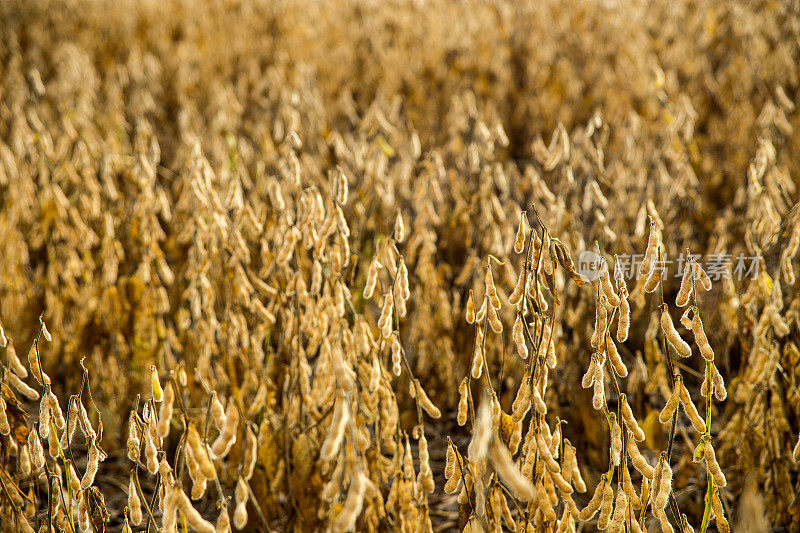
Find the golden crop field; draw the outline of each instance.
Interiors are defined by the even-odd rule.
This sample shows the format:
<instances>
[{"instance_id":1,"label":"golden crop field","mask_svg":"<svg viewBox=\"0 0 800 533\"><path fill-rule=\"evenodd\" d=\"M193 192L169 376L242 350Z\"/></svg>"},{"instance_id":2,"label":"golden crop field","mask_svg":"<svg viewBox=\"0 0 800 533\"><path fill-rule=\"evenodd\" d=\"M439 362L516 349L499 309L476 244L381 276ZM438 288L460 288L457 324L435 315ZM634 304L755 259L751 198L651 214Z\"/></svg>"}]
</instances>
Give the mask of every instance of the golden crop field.
<instances>
[{"instance_id":1,"label":"golden crop field","mask_svg":"<svg viewBox=\"0 0 800 533\"><path fill-rule=\"evenodd\" d=\"M800 1L687 0L611 1L196 0L11 0L0 3L0 532L460 531L467 532L799 532L800 516Z\"/></svg>"}]
</instances>

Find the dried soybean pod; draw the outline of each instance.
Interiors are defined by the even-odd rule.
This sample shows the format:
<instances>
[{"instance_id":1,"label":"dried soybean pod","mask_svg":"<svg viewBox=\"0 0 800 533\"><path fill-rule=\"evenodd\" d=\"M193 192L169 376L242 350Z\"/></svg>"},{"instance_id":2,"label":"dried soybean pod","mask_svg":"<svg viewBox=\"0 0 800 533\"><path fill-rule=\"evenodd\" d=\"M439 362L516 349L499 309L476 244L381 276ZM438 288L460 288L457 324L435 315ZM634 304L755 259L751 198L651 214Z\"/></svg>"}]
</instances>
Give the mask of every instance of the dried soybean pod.
<instances>
[{"instance_id":1,"label":"dried soybean pod","mask_svg":"<svg viewBox=\"0 0 800 533\"><path fill-rule=\"evenodd\" d=\"M490 306L488 310L488 319L491 329L496 333L502 333L503 329L502 323L497 313L497 309L493 306Z\"/></svg>"},{"instance_id":2,"label":"dried soybean pod","mask_svg":"<svg viewBox=\"0 0 800 533\"><path fill-rule=\"evenodd\" d=\"M489 452L489 456L493 463L500 478L509 488L516 498L522 501L528 501L534 498L537 494L531 482L520 473L506 447L497 439L494 438Z\"/></svg>"},{"instance_id":3,"label":"dried soybean pod","mask_svg":"<svg viewBox=\"0 0 800 533\"><path fill-rule=\"evenodd\" d=\"M522 420L527 413L531 406L531 398L532 394L530 384L530 372L526 372L523 376L519 389L512 405L512 421L516 423Z\"/></svg>"},{"instance_id":4,"label":"dried soybean pod","mask_svg":"<svg viewBox=\"0 0 800 533\"><path fill-rule=\"evenodd\" d=\"M401 365L402 357L402 349L401 345L399 341L399 337L396 333L392 335L392 342L391 346L392 358L392 365L393 373L397 376L401 375L402 369Z\"/></svg>"},{"instance_id":5,"label":"dried soybean pod","mask_svg":"<svg viewBox=\"0 0 800 533\"><path fill-rule=\"evenodd\" d=\"M715 365L711 363L710 367L712 375L711 378L713 385L713 391L715 398L719 401L724 401L727 396L727 392L724 381L721 375ZM705 379L701 390L707 389L708 379ZM708 395L706 390L706 394L704 396Z\"/></svg>"},{"instance_id":6,"label":"dried soybean pod","mask_svg":"<svg viewBox=\"0 0 800 533\"><path fill-rule=\"evenodd\" d=\"M372 298L378 279L378 272L382 266L375 256L369 266L363 294L364 299L368 300Z\"/></svg>"},{"instance_id":7,"label":"dried soybean pod","mask_svg":"<svg viewBox=\"0 0 800 533\"><path fill-rule=\"evenodd\" d=\"M513 306L518 306L519 311L522 312L524 308L524 304L523 297L525 291L526 271L523 267L520 271L517 283L513 291L509 296L509 303Z\"/></svg>"},{"instance_id":8,"label":"dried soybean pod","mask_svg":"<svg viewBox=\"0 0 800 533\"><path fill-rule=\"evenodd\" d=\"M161 402L163 395L163 390L160 383L157 370L155 365L151 365L151 385L152 397L155 402Z\"/></svg>"},{"instance_id":9,"label":"dried soybean pod","mask_svg":"<svg viewBox=\"0 0 800 533\"><path fill-rule=\"evenodd\" d=\"M258 447L256 435L255 434L249 425L247 425L245 433L245 449L244 453L242 474L247 481L252 477L256 463Z\"/></svg>"},{"instance_id":10,"label":"dried soybean pod","mask_svg":"<svg viewBox=\"0 0 800 533\"><path fill-rule=\"evenodd\" d=\"M78 477L72 462L68 462L68 472L67 472L69 487L73 492L77 494L81 489L81 483Z\"/></svg>"},{"instance_id":11,"label":"dried soybean pod","mask_svg":"<svg viewBox=\"0 0 800 533\"><path fill-rule=\"evenodd\" d=\"M706 426L705 422L699 414L682 380L676 382L680 389L680 401L684 408L684 410L690 419L694 427L699 433L704 434L706 431Z\"/></svg>"},{"instance_id":12,"label":"dried soybean pod","mask_svg":"<svg viewBox=\"0 0 800 533\"><path fill-rule=\"evenodd\" d=\"M486 295L492 308L496 309L500 309L501 305L498 297L491 267L489 266L486 271L485 278Z\"/></svg>"},{"instance_id":13,"label":"dried soybean pod","mask_svg":"<svg viewBox=\"0 0 800 533\"><path fill-rule=\"evenodd\" d=\"M794 285L796 280L794 270L792 266L791 260L792 258L786 253L786 249L781 255L780 263L784 281L789 285Z\"/></svg>"},{"instance_id":14,"label":"dried soybean pod","mask_svg":"<svg viewBox=\"0 0 800 533\"><path fill-rule=\"evenodd\" d=\"M158 471L157 448L150 433L146 431L143 434L145 445L145 450L144 450L146 461L147 470L152 474L154 474Z\"/></svg>"},{"instance_id":15,"label":"dried soybean pod","mask_svg":"<svg viewBox=\"0 0 800 533\"><path fill-rule=\"evenodd\" d=\"M220 429L220 433L214 442L211 447L213 454L217 457L223 457L227 455L236 440L236 430L238 422L238 412L233 402L229 402L225 414L224 426ZM213 413L213 404L212 411Z\"/></svg>"},{"instance_id":16,"label":"dried soybean pod","mask_svg":"<svg viewBox=\"0 0 800 533\"><path fill-rule=\"evenodd\" d=\"M472 289L470 289L467 304L466 319L467 323L471 324L475 322L476 314L473 293Z\"/></svg>"},{"instance_id":17,"label":"dried soybean pod","mask_svg":"<svg viewBox=\"0 0 800 533\"><path fill-rule=\"evenodd\" d=\"M238 529L242 529L246 526L248 517L246 506L248 499L248 493L246 483L243 478L239 477L235 490L235 500L236 504L233 519L234 526Z\"/></svg>"},{"instance_id":18,"label":"dried soybean pod","mask_svg":"<svg viewBox=\"0 0 800 533\"><path fill-rule=\"evenodd\" d=\"M334 522L334 530L339 531L348 531L354 529L356 520L360 514L363 506L367 482L366 478L362 471L358 470L356 474L351 479L349 489L342 508Z\"/></svg>"},{"instance_id":19,"label":"dried soybean pod","mask_svg":"<svg viewBox=\"0 0 800 533\"><path fill-rule=\"evenodd\" d=\"M593 391L592 404L595 410L601 410L605 402L604 381L604 372L603 368L600 364L596 364L593 380Z\"/></svg>"},{"instance_id":20,"label":"dried soybean pod","mask_svg":"<svg viewBox=\"0 0 800 533\"><path fill-rule=\"evenodd\" d=\"M79 527L83 531L90 531L91 526L90 517L86 501L88 497L88 492L84 492L79 495L78 510Z\"/></svg>"},{"instance_id":21,"label":"dried soybean pod","mask_svg":"<svg viewBox=\"0 0 800 533\"><path fill-rule=\"evenodd\" d=\"M699 279L702 287L705 291L709 291L712 287L712 282L708 275L699 263L695 262L691 262L694 268L694 274L695 278Z\"/></svg>"},{"instance_id":22,"label":"dried soybean pod","mask_svg":"<svg viewBox=\"0 0 800 533\"><path fill-rule=\"evenodd\" d=\"M644 518L645 517L641 516L639 521L634 514L629 522L631 533L643 533L645 532L643 524L644 522Z\"/></svg>"},{"instance_id":23,"label":"dried soybean pod","mask_svg":"<svg viewBox=\"0 0 800 533\"><path fill-rule=\"evenodd\" d=\"M394 224L393 232L395 240L399 243L402 243L405 239L405 226L401 212L398 208Z\"/></svg>"},{"instance_id":24,"label":"dried soybean pod","mask_svg":"<svg viewBox=\"0 0 800 533\"><path fill-rule=\"evenodd\" d=\"M444 487L444 491L449 494L453 493L458 489L461 484L461 471L459 468L458 472L449 478L448 477Z\"/></svg>"},{"instance_id":25,"label":"dried soybean pod","mask_svg":"<svg viewBox=\"0 0 800 533\"><path fill-rule=\"evenodd\" d=\"M653 267L648 276L645 282L644 289L646 293L652 293L657 289L662 278L660 267Z\"/></svg>"},{"instance_id":26,"label":"dried soybean pod","mask_svg":"<svg viewBox=\"0 0 800 533\"><path fill-rule=\"evenodd\" d=\"M188 525L193 531L197 531L199 533L215 533L215 528L210 522L206 521L198 511L194 508L185 492L181 489L177 489L178 495L178 506Z\"/></svg>"},{"instance_id":27,"label":"dried soybean pod","mask_svg":"<svg viewBox=\"0 0 800 533\"><path fill-rule=\"evenodd\" d=\"M206 491L208 478L205 477L201 471L198 463L194 456L191 447L186 446L185 453L186 464L190 477L193 481L191 491L191 499L197 500L203 497Z\"/></svg>"},{"instance_id":28,"label":"dried soybean pod","mask_svg":"<svg viewBox=\"0 0 800 533\"><path fill-rule=\"evenodd\" d=\"M539 391L539 386L534 385L532 392L532 403L535 409L539 414L544 415L547 413L547 407Z\"/></svg>"},{"instance_id":29,"label":"dried soybean pod","mask_svg":"<svg viewBox=\"0 0 800 533\"><path fill-rule=\"evenodd\" d=\"M66 424L62 409L61 409L57 398L54 393L50 389L48 396L49 405L53 420L57 429L63 430Z\"/></svg>"},{"instance_id":30,"label":"dried soybean pod","mask_svg":"<svg viewBox=\"0 0 800 533\"><path fill-rule=\"evenodd\" d=\"M339 450L344 437L345 429L349 420L349 409L346 408L344 398L340 397L335 404L332 422L326 438L320 450L320 458L324 461L329 461L333 459Z\"/></svg>"},{"instance_id":31,"label":"dried soybean pod","mask_svg":"<svg viewBox=\"0 0 800 533\"><path fill-rule=\"evenodd\" d=\"M627 396L623 393L620 398L621 409L622 417L636 441L641 442L646 438L644 432L638 423L634 416L631 408L627 400Z\"/></svg>"},{"instance_id":32,"label":"dried soybean pod","mask_svg":"<svg viewBox=\"0 0 800 533\"><path fill-rule=\"evenodd\" d=\"M623 294L621 294L620 311L617 330L617 342L626 342L629 333L630 321L630 306L627 297L627 291L623 291Z\"/></svg>"},{"instance_id":33,"label":"dried soybean pod","mask_svg":"<svg viewBox=\"0 0 800 533\"><path fill-rule=\"evenodd\" d=\"M711 347L705 332L703 326L699 313L695 312L691 322L691 328L695 336L695 340L700 350L701 355L708 361L714 361L714 353Z\"/></svg>"},{"instance_id":34,"label":"dried soybean pod","mask_svg":"<svg viewBox=\"0 0 800 533\"><path fill-rule=\"evenodd\" d=\"M169 433L174 404L175 395L173 390L172 383L168 381L164 388L163 399L159 408L158 425L159 434L162 439L166 437Z\"/></svg>"},{"instance_id":35,"label":"dried soybean pod","mask_svg":"<svg viewBox=\"0 0 800 533\"><path fill-rule=\"evenodd\" d=\"M547 469L552 472L560 472L560 466L553 456L544 438L543 433L539 432L536 437L536 442L540 455L545 462Z\"/></svg>"},{"instance_id":36,"label":"dried soybean pod","mask_svg":"<svg viewBox=\"0 0 800 533\"><path fill-rule=\"evenodd\" d=\"M614 502L614 495L612 483L606 483L604 487L602 500L600 510L600 515L598 518L598 528L602 529L606 529L609 524Z\"/></svg>"},{"instance_id":37,"label":"dried soybean pod","mask_svg":"<svg viewBox=\"0 0 800 533\"><path fill-rule=\"evenodd\" d=\"M444 472L446 479L452 478L455 472L457 459L456 458L456 452L452 443L448 436L448 442L446 456L446 463Z\"/></svg>"},{"instance_id":38,"label":"dried soybean pod","mask_svg":"<svg viewBox=\"0 0 800 533\"><path fill-rule=\"evenodd\" d=\"M214 479L216 476L216 472L214 466L209 457L209 455L195 426L191 424L187 433L187 445L191 447L195 458L204 476L209 479Z\"/></svg>"},{"instance_id":39,"label":"dried soybean pod","mask_svg":"<svg viewBox=\"0 0 800 533\"><path fill-rule=\"evenodd\" d=\"M661 473L659 486L653 501L654 506L659 509L665 509L669 495L672 489L672 470L664 455L662 456L661 463Z\"/></svg>"},{"instance_id":40,"label":"dried soybean pod","mask_svg":"<svg viewBox=\"0 0 800 533\"><path fill-rule=\"evenodd\" d=\"M658 508L655 503L657 495L660 490L662 477L663 473L663 463L662 456L660 456L655 466L652 481L650 485L650 502L652 505L654 511Z\"/></svg>"},{"instance_id":41,"label":"dried soybean pod","mask_svg":"<svg viewBox=\"0 0 800 533\"><path fill-rule=\"evenodd\" d=\"M21 394L32 401L37 401L40 397L39 393L25 383L13 372L7 372L8 383Z\"/></svg>"},{"instance_id":42,"label":"dried soybean pod","mask_svg":"<svg viewBox=\"0 0 800 533\"><path fill-rule=\"evenodd\" d=\"M90 439L95 437L96 433L91 423L88 412L80 401L77 401L76 404L79 409L78 413L80 418L80 422L78 426L82 431L86 437ZM151 424L151 428L155 429L155 425Z\"/></svg>"},{"instance_id":43,"label":"dried soybean pod","mask_svg":"<svg viewBox=\"0 0 800 533\"><path fill-rule=\"evenodd\" d=\"M128 507L130 511L130 518L134 525L138 526L141 524L142 514L141 501L138 494L133 474L131 474L129 482L128 493Z\"/></svg>"},{"instance_id":44,"label":"dried soybean pod","mask_svg":"<svg viewBox=\"0 0 800 533\"><path fill-rule=\"evenodd\" d=\"M611 363L614 369L619 376L623 378L627 376L628 372L627 368L622 360L620 355L614 342L609 334L606 339L607 352Z\"/></svg>"},{"instance_id":45,"label":"dried soybean pod","mask_svg":"<svg viewBox=\"0 0 800 533\"><path fill-rule=\"evenodd\" d=\"M27 370L20 360L18 356L14 346L13 342L9 337L8 342L6 350L6 354L9 360L10 367L19 377L23 378L27 378L28 374Z\"/></svg>"},{"instance_id":46,"label":"dried soybean pod","mask_svg":"<svg viewBox=\"0 0 800 533\"><path fill-rule=\"evenodd\" d=\"M620 298L615 291L610 279L610 275L606 264L603 270L600 279L602 290L608 301L612 307L618 307L620 304Z\"/></svg>"},{"instance_id":47,"label":"dried soybean pod","mask_svg":"<svg viewBox=\"0 0 800 533\"><path fill-rule=\"evenodd\" d=\"M526 235L527 227L526 229L527 224L526 211L522 211L520 214L520 220L514 246L515 253L521 253L524 249L524 243Z\"/></svg>"},{"instance_id":48,"label":"dried soybean pod","mask_svg":"<svg viewBox=\"0 0 800 533\"><path fill-rule=\"evenodd\" d=\"M10 434L11 430L7 415L6 408L6 404L4 399L0 395L0 435L8 436Z\"/></svg>"},{"instance_id":49,"label":"dried soybean pod","mask_svg":"<svg viewBox=\"0 0 800 533\"><path fill-rule=\"evenodd\" d=\"M717 461L714 449L711 442L707 442L704 449L706 462L713 477L715 484L719 487L725 487L727 483L726 479Z\"/></svg>"},{"instance_id":50,"label":"dried soybean pod","mask_svg":"<svg viewBox=\"0 0 800 533\"><path fill-rule=\"evenodd\" d=\"M680 336L680 335L675 328L668 310L665 305L661 314L661 326L667 339L673 346L680 357L687 357L691 356L691 348Z\"/></svg>"},{"instance_id":51,"label":"dried soybean pod","mask_svg":"<svg viewBox=\"0 0 800 533\"><path fill-rule=\"evenodd\" d=\"M624 526L628 504L628 498L624 490L619 490L617 494L612 518L610 524L610 531L621 531Z\"/></svg>"},{"instance_id":52,"label":"dried soybean pod","mask_svg":"<svg viewBox=\"0 0 800 533\"><path fill-rule=\"evenodd\" d=\"M590 520L597 512L601 506L604 494L604 490L607 483L605 474L603 474L599 483L598 484L592 497L585 507L580 511L579 518L583 521Z\"/></svg>"},{"instance_id":53,"label":"dried soybean pod","mask_svg":"<svg viewBox=\"0 0 800 533\"><path fill-rule=\"evenodd\" d=\"M166 483L164 488L162 524L164 531L168 533L177 531L177 522L178 490L174 485L174 483Z\"/></svg>"},{"instance_id":54,"label":"dried soybean pod","mask_svg":"<svg viewBox=\"0 0 800 533\"><path fill-rule=\"evenodd\" d=\"M220 512L220 514L215 525L215 533L231 533L231 521L227 506L223 506Z\"/></svg>"},{"instance_id":55,"label":"dried soybean pod","mask_svg":"<svg viewBox=\"0 0 800 533\"><path fill-rule=\"evenodd\" d=\"M695 314L693 307L688 307L684 312L679 320L684 327L688 329L692 329L692 320L690 316Z\"/></svg>"},{"instance_id":56,"label":"dried soybean pod","mask_svg":"<svg viewBox=\"0 0 800 533\"><path fill-rule=\"evenodd\" d=\"M486 315L488 303L488 298L484 297L481 307L478 310L475 316L475 321L479 323L483 322L483 320Z\"/></svg>"},{"instance_id":57,"label":"dried soybean pod","mask_svg":"<svg viewBox=\"0 0 800 533\"><path fill-rule=\"evenodd\" d=\"M38 344L38 338L34 340L28 353L28 359L32 374L38 383L42 386L49 386L51 382L49 376L42 371L40 362Z\"/></svg>"},{"instance_id":58,"label":"dried soybean pod","mask_svg":"<svg viewBox=\"0 0 800 533\"><path fill-rule=\"evenodd\" d=\"M212 392L213 397L211 403L211 416L217 428L221 431L226 423L226 418L225 411L216 393Z\"/></svg>"},{"instance_id":59,"label":"dried soybean pod","mask_svg":"<svg viewBox=\"0 0 800 533\"><path fill-rule=\"evenodd\" d=\"M725 516L723 507L719 495L719 491L715 488L712 500L712 508L717 524L717 526L721 533L729 533L730 527L728 522Z\"/></svg>"},{"instance_id":60,"label":"dried soybean pod","mask_svg":"<svg viewBox=\"0 0 800 533\"><path fill-rule=\"evenodd\" d=\"M681 389L680 388L682 383L679 376L676 378L673 391L668 400L665 406L659 414L659 421L663 424L668 422L679 405Z\"/></svg>"},{"instance_id":61,"label":"dried soybean pod","mask_svg":"<svg viewBox=\"0 0 800 533\"><path fill-rule=\"evenodd\" d=\"M549 477L550 477L562 495L570 494L574 492L572 487L564 478L561 473L557 472L548 472Z\"/></svg>"},{"instance_id":62,"label":"dried soybean pod","mask_svg":"<svg viewBox=\"0 0 800 533\"><path fill-rule=\"evenodd\" d=\"M692 281L693 269L691 261L687 261L685 265L679 291L676 297L676 305L679 307L683 307L687 305L692 291Z\"/></svg>"},{"instance_id":63,"label":"dried soybean pod","mask_svg":"<svg viewBox=\"0 0 800 533\"><path fill-rule=\"evenodd\" d=\"M377 357L373 358L373 363L371 367L369 387L370 392L376 392L380 384L381 370L379 361Z\"/></svg>"},{"instance_id":64,"label":"dried soybean pod","mask_svg":"<svg viewBox=\"0 0 800 533\"><path fill-rule=\"evenodd\" d=\"M128 438L126 444L127 450L127 454L130 460L135 462L139 460L141 451L140 446L141 442L138 436L135 419L133 413L132 413L129 419L129 425Z\"/></svg>"},{"instance_id":65,"label":"dried soybean pod","mask_svg":"<svg viewBox=\"0 0 800 533\"><path fill-rule=\"evenodd\" d=\"M394 307L394 299L391 291L384 295L383 303L380 316L378 322L378 326L381 330L382 336L387 339L391 334L393 330L393 318L392 314Z\"/></svg>"},{"instance_id":66,"label":"dried soybean pod","mask_svg":"<svg viewBox=\"0 0 800 533\"><path fill-rule=\"evenodd\" d=\"M648 241L644 257L639 269L639 275L646 275L650 273L654 262L657 256L660 240L657 229L655 227L655 222L650 215L649 220L650 231L649 232Z\"/></svg>"},{"instance_id":67,"label":"dried soybean pod","mask_svg":"<svg viewBox=\"0 0 800 533\"><path fill-rule=\"evenodd\" d=\"M594 379L594 374L597 368L597 361L594 355L591 356L589 366L581 381L582 388L588 388L593 385Z\"/></svg>"},{"instance_id":68,"label":"dried soybean pod","mask_svg":"<svg viewBox=\"0 0 800 533\"><path fill-rule=\"evenodd\" d=\"M639 493L642 506L645 507L648 505L650 496L651 488L651 478L643 476L641 483L641 488Z\"/></svg>"},{"instance_id":69,"label":"dried soybean pod","mask_svg":"<svg viewBox=\"0 0 800 533\"><path fill-rule=\"evenodd\" d=\"M666 513L664 509L657 508L654 513L660 524L661 528L661 533L674 533L674 529L670 523Z\"/></svg>"},{"instance_id":70,"label":"dried soybean pod","mask_svg":"<svg viewBox=\"0 0 800 533\"><path fill-rule=\"evenodd\" d=\"M338 203L343 205L347 203L349 195L349 184L347 176L341 168L337 168L338 172L336 174L337 179L336 182L336 199Z\"/></svg>"},{"instance_id":71,"label":"dried soybean pod","mask_svg":"<svg viewBox=\"0 0 800 533\"><path fill-rule=\"evenodd\" d=\"M653 479L654 475L654 469L641 454L632 435L629 439L627 448L633 464L636 469L646 478Z\"/></svg>"},{"instance_id":72,"label":"dried soybean pod","mask_svg":"<svg viewBox=\"0 0 800 533\"><path fill-rule=\"evenodd\" d=\"M551 246L551 238L548 231L545 230L541 251L541 265L544 272L549 276L553 275L555 264L554 258L552 257L550 252Z\"/></svg>"},{"instance_id":73,"label":"dried soybean pod","mask_svg":"<svg viewBox=\"0 0 800 533\"><path fill-rule=\"evenodd\" d=\"M623 485L623 489L630 501L631 505L634 509L641 509L641 501L633 485L628 467L626 461L621 465Z\"/></svg>"},{"instance_id":74,"label":"dried soybean pod","mask_svg":"<svg viewBox=\"0 0 800 533\"><path fill-rule=\"evenodd\" d=\"M457 421L459 426L463 426L467 421L468 409L468 401L469 391L468 380L465 376L460 383L459 390L460 397L458 406Z\"/></svg>"},{"instance_id":75,"label":"dried soybean pod","mask_svg":"<svg viewBox=\"0 0 800 533\"><path fill-rule=\"evenodd\" d=\"M473 379L478 379L482 376L483 358L483 333L480 325L476 325L476 334L474 351L471 369L471 374Z\"/></svg>"},{"instance_id":76,"label":"dried soybean pod","mask_svg":"<svg viewBox=\"0 0 800 533\"><path fill-rule=\"evenodd\" d=\"M614 465L619 466L620 462L622 446L622 430L620 425L616 418L616 413L611 413L612 420L611 443L610 454Z\"/></svg>"},{"instance_id":77,"label":"dried soybean pod","mask_svg":"<svg viewBox=\"0 0 800 533\"><path fill-rule=\"evenodd\" d=\"M96 442L96 439L92 439L88 454L87 466L83 477L81 480L81 489L88 489L93 484L98 468L100 460L100 450Z\"/></svg>"},{"instance_id":78,"label":"dried soybean pod","mask_svg":"<svg viewBox=\"0 0 800 533\"><path fill-rule=\"evenodd\" d=\"M796 464L800 464L800 436L798 436L798 440L794 447L792 456L794 461Z\"/></svg>"},{"instance_id":79,"label":"dried soybean pod","mask_svg":"<svg viewBox=\"0 0 800 533\"><path fill-rule=\"evenodd\" d=\"M44 451L39 437L35 429L30 431L28 437L28 447L30 451L31 459L34 472L38 472L44 466L45 460Z\"/></svg>"},{"instance_id":80,"label":"dried soybean pod","mask_svg":"<svg viewBox=\"0 0 800 533\"><path fill-rule=\"evenodd\" d=\"M417 397L423 410L430 416L435 419L441 418L441 412L433 403L430 399L425 391L422 387L418 379L415 378L416 389L418 393Z\"/></svg>"},{"instance_id":81,"label":"dried soybean pod","mask_svg":"<svg viewBox=\"0 0 800 533\"><path fill-rule=\"evenodd\" d=\"M604 295L601 294L600 298L597 300L595 312L595 320L594 329L590 339L590 345L599 351L603 348L600 345L607 326L607 312L605 304L607 301Z\"/></svg>"},{"instance_id":82,"label":"dried soybean pod","mask_svg":"<svg viewBox=\"0 0 800 533\"><path fill-rule=\"evenodd\" d=\"M529 353L526 341L525 341L523 328L524 326L522 317L520 313L518 313L512 330L512 336L516 346L519 356L523 359L527 359Z\"/></svg>"},{"instance_id":83,"label":"dried soybean pod","mask_svg":"<svg viewBox=\"0 0 800 533\"><path fill-rule=\"evenodd\" d=\"M187 387L188 380L185 369L182 364L180 365L179 365L176 373L177 375L177 380L179 384L183 387Z\"/></svg>"},{"instance_id":84,"label":"dried soybean pod","mask_svg":"<svg viewBox=\"0 0 800 533\"><path fill-rule=\"evenodd\" d=\"M571 462L571 480L578 492L582 493L586 492L587 487L586 486L579 469L576 457L576 449L571 445L567 439L565 439L564 444L565 448L564 459L565 465L568 457L571 457L570 464Z\"/></svg>"}]
</instances>

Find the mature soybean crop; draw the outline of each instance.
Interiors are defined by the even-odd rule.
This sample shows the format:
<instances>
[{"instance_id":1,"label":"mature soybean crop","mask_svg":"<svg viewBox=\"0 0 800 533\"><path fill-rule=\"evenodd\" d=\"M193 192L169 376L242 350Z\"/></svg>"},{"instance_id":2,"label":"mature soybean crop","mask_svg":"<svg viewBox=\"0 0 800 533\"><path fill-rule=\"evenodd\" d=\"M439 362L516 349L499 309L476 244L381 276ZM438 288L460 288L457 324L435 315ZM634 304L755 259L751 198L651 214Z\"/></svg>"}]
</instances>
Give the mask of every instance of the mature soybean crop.
<instances>
[{"instance_id":1,"label":"mature soybean crop","mask_svg":"<svg viewBox=\"0 0 800 533\"><path fill-rule=\"evenodd\" d=\"M795 1L537 2L420 1L122 2L14 0L0 4L0 477L0 531L577 531L793 531L800 527L800 208L800 112L800 4Z\"/></svg>"}]
</instances>

